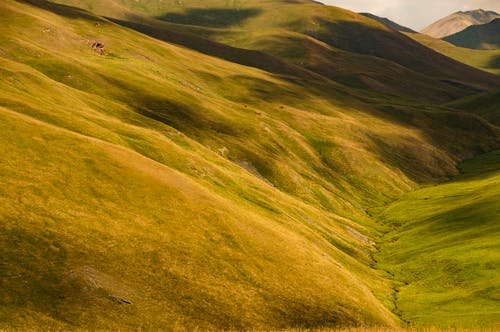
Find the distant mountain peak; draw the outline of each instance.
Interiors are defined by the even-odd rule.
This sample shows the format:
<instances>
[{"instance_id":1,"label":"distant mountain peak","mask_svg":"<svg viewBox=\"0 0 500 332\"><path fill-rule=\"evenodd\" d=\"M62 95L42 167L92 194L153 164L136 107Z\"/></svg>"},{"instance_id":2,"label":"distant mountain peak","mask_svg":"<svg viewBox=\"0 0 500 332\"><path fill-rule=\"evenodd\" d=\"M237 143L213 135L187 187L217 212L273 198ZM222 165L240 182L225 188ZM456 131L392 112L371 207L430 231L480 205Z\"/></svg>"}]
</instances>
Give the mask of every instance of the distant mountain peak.
<instances>
[{"instance_id":1,"label":"distant mountain peak","mask_svg":"<svg viewBox=\"0 0 500 332\"><path fill-rule=\"evenodd\" d=\"M426 34L436 38L442 38L461 32L470 26L490 23L493 19L500 18L500 14L493 11L481 9L475 9L477 10L463 11L459 11L441 19L430 25L421 31L424 34Z\"/></svg>"},{"instance_id":2,"label":"distant mountain peak","mask_svg":"<svg viewBox=\"0 0 500 332\"><path fill-rule=\"evenodd\" d=\"M496 17L500 17L500 14L499 14L494 11L487 10L481 9L475 9L477 10L463 11L458 12L459 14L472 17L480 22L477 24L484 24L488 23Z\"/></svg>"},{"instance_id":3,"label":"distant mountain peak","mask_svg":"<svg viewBox=\"0 0 500 332\"><path fill-rule=\"evenodd\" d=\"M459 13L491 13L495 14L497 13L493 11L485 10L480 8L478 9L466 11L459 11Z\"/></svg>"}]
</instances>

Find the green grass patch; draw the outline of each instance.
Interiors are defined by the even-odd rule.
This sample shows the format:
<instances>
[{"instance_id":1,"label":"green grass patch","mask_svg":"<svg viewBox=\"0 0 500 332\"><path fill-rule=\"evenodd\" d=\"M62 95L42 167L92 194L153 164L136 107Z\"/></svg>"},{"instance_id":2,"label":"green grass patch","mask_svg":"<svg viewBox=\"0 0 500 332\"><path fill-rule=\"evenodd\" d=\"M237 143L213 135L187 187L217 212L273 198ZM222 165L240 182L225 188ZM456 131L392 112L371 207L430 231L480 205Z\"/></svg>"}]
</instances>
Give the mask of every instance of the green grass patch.
<instances>
[{"instance_id":1,"label":"green grass patch","mask_svg":"<svg viewBox=\"0 0 500 332\"><path fill-rule=\"evenodd\" d=\"M376 256L379 268L389 271L394 275L395 286L398 291L396 301L402 318L413 325L452 327L481 327L496 326L500 312L500 278L498 274L498 267L500 263L500 247L498 241L500 232L500 151L496 151L463 163L460 167L462 174L447 183L421 189L404 196L396 202L390 205L380 214L380 218L392 229L383 239L380 245L380 251Z\"/></svg>"}]
</instances>

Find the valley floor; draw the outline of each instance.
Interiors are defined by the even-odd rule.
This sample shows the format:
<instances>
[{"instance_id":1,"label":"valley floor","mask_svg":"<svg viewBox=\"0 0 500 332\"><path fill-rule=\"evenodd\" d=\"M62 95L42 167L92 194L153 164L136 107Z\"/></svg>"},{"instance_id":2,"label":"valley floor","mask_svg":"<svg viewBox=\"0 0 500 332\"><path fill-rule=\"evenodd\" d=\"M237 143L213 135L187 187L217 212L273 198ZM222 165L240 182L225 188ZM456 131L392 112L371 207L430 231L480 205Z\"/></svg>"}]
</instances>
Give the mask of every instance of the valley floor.
<instances>
[{"instance_id":1,"label":"valley floor","mask_svg":"<svg viewBox=\"0 0 500 332\"><path fill-rule=\"evenodd\" d=\"M0 0L0 325L0 331L263 331L328 327L373 326L426 326L494 329L500 316L499 237L500 151L462 164L462 174L453 181L406 194L426 182L456 174L456 162L500 147L497 76L470 68L440 55L361 15L308 1L239 1L205 0L161 1L119 1L124 6L107 6L118 1L59 0ZM238 12L253 14L234 27L206 27L206 15L194 15L200 26L162 21L157 17L175 7L178 12L218 14L223 22L234 10L232 3L243 3ZM391 203L368 216L366 208ZM134 13L137 22L122 22ZM377 246L373 240L384 234Z\"/></svg>"},{"instance_id":2,"label":"valley floor","mask_svg":"<svg viewBox=\"0 0 500 332\"><path fill-rule=\"evenodd\" d=\"M498 240L500 236L500 151L495 151L464 163L460 166L461 174L449 182L421 189L405 195L397 201L377 212L383 223L390 228L379 244L379 251L376 257L379 268L388 272L395 282L395 291L393 295L398 313L403 320L414 326L468 327L470 328L489 327L500 328L500 276L498 272L500 253Z\"/></svg>"}]
</instances>

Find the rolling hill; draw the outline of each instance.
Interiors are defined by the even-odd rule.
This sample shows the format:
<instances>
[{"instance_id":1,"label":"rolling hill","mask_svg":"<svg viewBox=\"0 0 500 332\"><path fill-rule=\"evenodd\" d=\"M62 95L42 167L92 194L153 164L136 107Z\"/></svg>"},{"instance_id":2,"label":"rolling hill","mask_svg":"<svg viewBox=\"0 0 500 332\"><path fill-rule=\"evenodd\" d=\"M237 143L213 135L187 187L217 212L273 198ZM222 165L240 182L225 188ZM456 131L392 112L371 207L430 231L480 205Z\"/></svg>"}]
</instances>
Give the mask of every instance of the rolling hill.
<instances>
[{"instance_id":1,"label":"rolling hill","mask_svg":"<svg viewBox=\"0 0 500 332\"><path fill-rule=\"evenodd\" d=\"M373 20L349 11L309 1L272 1L254 0L245 2L207 1L203 2L190 0L177 4L167 1L159 3L151 0L139 2L131 1L105 0L93 1L59 0L65 4L76 5L113 19L117 23L166 41L226 59L244 64L271 71L270 66L264 67L262 63L249 63L248 58L261 58L263 53L275 60L261 61L266 64L280 62L315 74L348 86L421 101L444 101L490 88L498 84L497 77L487 75L448 58ZM246 12L248 16L222 27L215 17L223 19L235 12ZM220 46L222 44L232 46L230 50ZM248 50L259 53L248 54ZM213 13L210 8L218 8ZM206 39L217 43L209 43Z\"/></svg>"},{"instance_id":2,"label":"rolling hill","mask_svg":"<svg viewBox=\"0 0 500 332\"><path fill-rule=\"evenodd\" d=\"M500 18L497 18L489 23L481 25L472 26L458 33L446 37L445 40L457 46L474 49L491 50L500 49Z\"/></svg>"},{"instance_id":3,"label":"rolling hill","mask_svg":"<svg viewBox=\"0 0 500 332\"><path fill-rule=\"evenodd\" d=\"M372 207L386 205L419 186L458 175L460 161L500 148L500 130L493 118L467 106L469 102L494 94L499 84L497 77L455 62L368 18L347 11L306 1L85 1L7 0L0 2L0 129L0 256L0 330L260 330L376 326L397 327L405 325L399 315L412 316L417 311L392 296L395 282L384 270L399 271L399 258L378 250L377 239L389 229L369 212ZM358 46L347 36L372 42ZM478 279L477 297L481 297L482 279ZM393 225L389 210L382 215ZM404 250L386 247L396 254ZM483 312L464 323L465 327Z\"/></svg>"},{"instance_id":4,"label":"rolling hill","mask_svg":"<svg viewBox=\"0 0 500 332\"><path fill-rule=\"evenodd\" d=\"M394 30L401 32L411 33L415 33L417 32L407 27L401 25L389 19L384 17L380 17L370 13L359 13L364 16L375 20Z\"/></svg>"},{"instance_id":5,"label":"rolling hill","mask_svg":"<svg viewBox=\"0 0 500 332\"><path fill-rule=\"evenodd\" d=\"M500 282L497 271L497 264L500 258L498 254L499 220L500 170L500 150L467 162L460 166L462 174L451 182L418 190L403 197L383 210L381 217L388 225L390 230L383 239L380 252L376 257L381 267L391 272L395 278L399 307L404 319L412 324L447 327L451 325L478 329L485 328L498 327Z\"/></svg>"},{"instance_id":6,"label":"rolling hill","mask_svg":"<svg viewBox=\"0 0 500 332\"><path fill-rule=\"evenodd\" d=\"M490 92L469 97L455 101L449 104L451 108L463 110L470 112L476 113L489 121L496 126L500 126L500 114L498 106L500 102L500 90Z\"/></svg>"},{"instance_id":7,"label":"rolling hill","mask_svg":"<svg viewBox=\"0 0 500 332\"><path fill-rule=\"evenodd\" d=\"M443 40L434 38L426 35L415 33L409 33L408 36L419 42L427 47L431 48L449 57L461 62L477 68L483 70L499 75L500 73L500 50L481 50L459 47Z\"/></svg>"},{"instance_id":8,"label":"rolling hill","mask_svg":"<svg viewBox=\"0 0 500 332\"><path fill-rule=\"evenodd\" d=\"M381 18L372 14L363 13L362 15L372 18L392 29L399 31L423 45L460 62L482 70L496 74L500 74L500 50L479 50L461 47L452 44L441 39L434 38L427 35L416 32L408 28L402 26L395 22L389 20L385 18Z\"/></svg>"},{"instance_id":9,"label":"rolling hill","mask_svg":"<svg viewBox=\"0 0 500 332\"><path fill-rule=\"evenodd\" d=\"M485 24L489 23L495 19L500 17L498 13L491 11L487 11L480 9L476 10L468 11L460 11L450 15L435 22L422 30L421 33L437 38L443 38L460 32L471 26Z\"/></svg>"}]
</instances>

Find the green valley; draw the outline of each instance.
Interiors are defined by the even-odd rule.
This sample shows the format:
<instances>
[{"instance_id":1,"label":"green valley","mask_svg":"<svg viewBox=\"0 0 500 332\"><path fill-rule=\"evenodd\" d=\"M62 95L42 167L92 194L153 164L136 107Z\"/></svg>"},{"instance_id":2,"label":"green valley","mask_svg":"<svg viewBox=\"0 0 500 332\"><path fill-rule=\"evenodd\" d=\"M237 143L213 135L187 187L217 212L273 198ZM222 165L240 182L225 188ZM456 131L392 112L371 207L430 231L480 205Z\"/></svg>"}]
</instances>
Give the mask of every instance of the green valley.
<instances>
[{"instance_id":1,"label":"green valley","mask_svg":"<svg viewBox=\"0 0 500 332\"><path fill-rule=\"evenodd\" d=\"M452 58L456 60L477 68L497 74L500 74L500 50L481 50L458 47L443 40L437 39L421 34L411 33L407 33L407 35L424 45Z\"/></svg>"},{"instance_id":2,"label":"green valley","mask_svg":"<svg viewBox=\"0 0 500 332\"><path fill-rule=\"evenodd\" d=\"M0 8L0 202L0 331L253 331L364 328L496 328L498 324L498 215L500 138L497 70L486 72L449 57L371 19L346 10L309 1L136 0L2 0Z\"/></svg>"},{"instance_id":3,"label":"green valley","mask_svg":"<svg viewBox=\"0 0 500 332\"><path fill-rule=\"evenodd\" d=\"M380 268L385 269L391 273L396 281L398 309L404 319L412 324L423 324L428 326L459 327L498 327L500 291L500 280L497 272L500 252L498 241L500 234L500 150L463 163L460 167L462 174L449 182L421 189L404 196L381 211L380 216L391 230L384 237L379 248L380 252L376 256Z\"/></svg>"}]
</instances>

